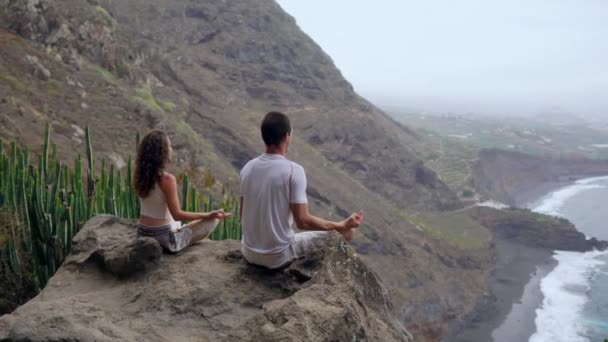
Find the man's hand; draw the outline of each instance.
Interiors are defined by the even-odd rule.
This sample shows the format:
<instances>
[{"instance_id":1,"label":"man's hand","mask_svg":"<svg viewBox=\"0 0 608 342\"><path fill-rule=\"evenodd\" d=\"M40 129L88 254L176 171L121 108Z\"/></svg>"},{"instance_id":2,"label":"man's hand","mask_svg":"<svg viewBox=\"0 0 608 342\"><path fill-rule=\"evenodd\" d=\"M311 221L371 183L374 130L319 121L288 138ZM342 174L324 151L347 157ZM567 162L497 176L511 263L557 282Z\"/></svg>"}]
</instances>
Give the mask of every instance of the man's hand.
<instances>
[{"instance_id":1,"label":"man's hand","mask_svg":"<svg viewBox=\"0 0 608 342\"><path fill-rule=\"evenodd\" d=\"M225 212L224 209L220 209L210 212L209 213L209 218L212 219L222 219L233 216L233 213Z\"/></svg>"},{"instance_id":2,"label":"man's hand","mask_svg":"<svg viewBox=\"0 0 608 342\"><path fill-rule=\"evenodd\" d=\"M359 227L359 226L363 221L364 216L363 211L360 210L359 212L353 214L341 222L341 227L340 231L344 231Z\"/></svg>"}]
</instances>

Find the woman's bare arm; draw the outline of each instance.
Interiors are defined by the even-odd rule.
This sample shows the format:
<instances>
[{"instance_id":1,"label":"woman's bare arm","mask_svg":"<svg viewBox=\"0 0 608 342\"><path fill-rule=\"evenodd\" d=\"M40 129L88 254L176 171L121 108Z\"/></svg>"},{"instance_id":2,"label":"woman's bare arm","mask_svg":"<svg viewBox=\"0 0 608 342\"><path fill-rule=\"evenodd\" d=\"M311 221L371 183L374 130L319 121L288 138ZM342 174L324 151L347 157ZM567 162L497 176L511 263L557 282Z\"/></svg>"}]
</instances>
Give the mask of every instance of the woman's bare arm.
<instances>
[{"instance_id":1,"label":"woman's bare arm","mask_svg":"<svg viewBox=\"0 0 608 342\"><path fill-rule=\"evenodd\" d=\"M206 213L198 213L185 211L181 210L177 189L177 183L175 177L169 173L164 173L159 184L166 197L168 207L171 214L175 220L180 221L208 220L213 219L222 219L226 217L232 216L232 213L227 213L222 209Z\"/></svg>"}]
</instances>

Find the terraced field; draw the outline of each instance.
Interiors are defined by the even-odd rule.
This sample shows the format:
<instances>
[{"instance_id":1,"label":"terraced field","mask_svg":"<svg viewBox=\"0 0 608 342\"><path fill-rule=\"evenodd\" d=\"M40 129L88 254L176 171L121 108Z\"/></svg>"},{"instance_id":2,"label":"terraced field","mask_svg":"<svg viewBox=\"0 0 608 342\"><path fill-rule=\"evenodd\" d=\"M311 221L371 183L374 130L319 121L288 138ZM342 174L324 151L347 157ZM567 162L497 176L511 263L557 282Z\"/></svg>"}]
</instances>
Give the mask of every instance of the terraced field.
<instances>
[{"instance_id":1,"label":"terraced field","mask_svg":"<svg viewBox=\"0 0 608 342\"><path fill-rule=\"evenodd\" d=\"M497 148L505 150L517 151L540 156L557 156L564 157L581 156L594 159L608 159L608 126L603 126L596 123L591 124L575 119L550 120L517 118L494 118L470 115L464 116L430 115L397 113L393 111L391 115L400 122L423 132L427 141L424 151L417 151L427 166L435 171L446 184L464 199L473 196L469 168L470 162L476 159L478 151L483 148ZM417 144L413 149L420 149Z\"/></svg>"}]
</instances>

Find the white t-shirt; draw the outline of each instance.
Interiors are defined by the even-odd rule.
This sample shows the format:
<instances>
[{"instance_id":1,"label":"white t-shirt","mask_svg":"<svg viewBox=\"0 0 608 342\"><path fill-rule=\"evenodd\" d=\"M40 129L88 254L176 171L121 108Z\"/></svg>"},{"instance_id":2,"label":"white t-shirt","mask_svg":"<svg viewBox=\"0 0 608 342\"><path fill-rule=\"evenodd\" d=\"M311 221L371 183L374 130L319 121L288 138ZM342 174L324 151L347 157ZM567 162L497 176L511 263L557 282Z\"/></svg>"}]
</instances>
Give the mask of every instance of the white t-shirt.
<instances>
[{"instance_id":1,"label":"white t-shirt","mask_svg":"<svg viewBox=\"0 0 608 342\"><path fill-rule=\"evenodd\" d=\"M292 228L293 218L289 205L291 203L307 203L306 189L307 181L303 167L277 154L264 154L248 162L240 172L240 191L243 198L243 207L242 226L243 232L242 245L253 252L263 254L273 254L280 253L290 246L293 240L294 232Z\"/></svg>"}]
</instances>

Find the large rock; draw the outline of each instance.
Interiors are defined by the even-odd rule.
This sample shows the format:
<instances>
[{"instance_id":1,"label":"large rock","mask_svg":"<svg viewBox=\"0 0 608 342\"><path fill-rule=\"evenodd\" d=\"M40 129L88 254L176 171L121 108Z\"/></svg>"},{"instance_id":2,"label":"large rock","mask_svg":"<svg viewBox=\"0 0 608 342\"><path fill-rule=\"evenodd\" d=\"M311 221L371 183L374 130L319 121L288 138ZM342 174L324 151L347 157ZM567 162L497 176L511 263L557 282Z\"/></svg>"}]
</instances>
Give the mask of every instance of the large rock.
<instances>
[{"instance_id":1,"label":"large rock","mask_svg":"<svg viewBox=\"0 0 608 342\"><path fill-rule=\"evenodd\" d=\"M575 225L563 218L544 215L533 212L529 210L512 208L503 210L498 210L486 207L477 207L470 210L471 215L493 232L495 238L513 241L532 248L583 252L596 249L605 250L608 246L608 241L599 241L595 238L587 239L584 234L576 230Z\"/></svg>"},{"instance_id":2,"label":"large rock","mask_svg":"<svg viewBox=\"0 0 608 342\"><path fill-rule=\"evenodd\" d=\"M135 239L135 229L133 223L110 216L97 216L91 220L75 238L73 252L41 294L9 315L0 318L0 341L308 341L412 341L411 336L391 316L391 305L387 299L387 292L376 275L354 253L336 233L313 259L298 260L284 270L273 271L247 264L238 250L240 244L235 241L204 241L176 255L161 255L159 245L151 239Z\"/></svg>"}]
</instances>

